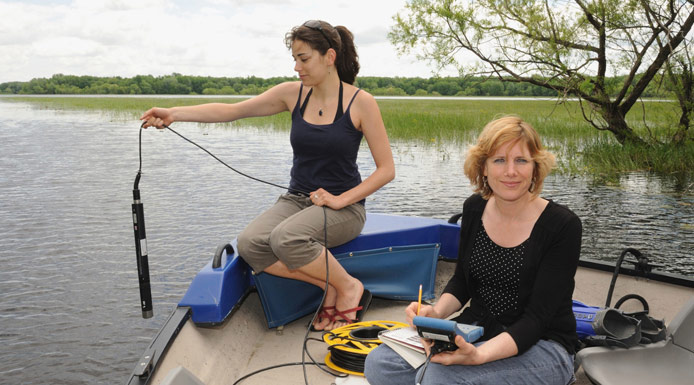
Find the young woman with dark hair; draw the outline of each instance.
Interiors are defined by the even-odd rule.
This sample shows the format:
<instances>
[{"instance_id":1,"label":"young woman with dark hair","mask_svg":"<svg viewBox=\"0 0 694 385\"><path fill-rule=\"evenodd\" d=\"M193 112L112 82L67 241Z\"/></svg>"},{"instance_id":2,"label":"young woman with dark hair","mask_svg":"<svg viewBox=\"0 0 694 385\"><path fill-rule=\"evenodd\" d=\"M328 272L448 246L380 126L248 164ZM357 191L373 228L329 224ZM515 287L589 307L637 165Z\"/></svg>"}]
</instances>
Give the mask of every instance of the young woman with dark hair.
<instances>
[{"instance_id":1,"label":"young woman with dark hair","mask_svg":"<svg viewBox=\"0 0 694 385\"><path fill-rule=\"evenodd\" d=\"M316 330L330 330L361 319L371 296L359 280L349 275L324 246L324 206L327 214L327 247L333 247L349 241L360 234L366 218L364 203L366 198L395 177L394 164L388 139L378 105L372 95L353 86L359 68L358 57L351 32L342 26L334 27L323 21L312 20L292 29L285 37L285 43L292 53L300 81L282 83L259 95L238 103L216 103L168 108L152 108L141 115L146 127L162 128L176 121L209 122L229 122L248 117L267 116L291 110L292 126L289 139L294 153L289 188L272 207L251 222L237 238L239 255L256 271L304 281L326 289L326 254L328 260L329 282L324 305L313 326ZM356 163L357 155L362 137L366 139L376 166L376 170L363 181Z\"/></svg>"}]
</instances>

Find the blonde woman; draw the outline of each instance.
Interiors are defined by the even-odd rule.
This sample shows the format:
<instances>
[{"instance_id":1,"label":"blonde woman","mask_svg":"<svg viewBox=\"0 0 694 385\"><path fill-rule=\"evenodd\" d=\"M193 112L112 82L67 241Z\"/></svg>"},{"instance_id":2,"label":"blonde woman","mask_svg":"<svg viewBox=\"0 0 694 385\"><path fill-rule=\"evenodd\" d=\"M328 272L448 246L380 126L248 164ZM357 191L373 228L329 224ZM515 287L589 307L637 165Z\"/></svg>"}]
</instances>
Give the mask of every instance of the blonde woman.
<instances>
[{"instance_id":1,"label":"blonde woman","mask_svg":"<svg viewBox=\"0 0 694 385\"><path fill-rule=\"evenodd\" d=\"M544 179L554 165L554 156L543 149L538 134L530 125L519 118L509 116L492 121L483 130L476 145L470 149L465 162L465 172L476 192L464 202L458 260L455 272L435 306L423 306L419 315L446 319L469 303L455 321L484 327L484 335L479 343L469 344L460 335L456 339L457 350L435 354L424 373L422 368L414 369L384 344L368 354L365 365L365 375L371 385L398 384L415 384L415 379L423 374L421 384L537 384L566 385L573 381L573 356L578 343L575 320L572 310L574 279L580 252L582 229L580 219L566 207L540 196ZM413 302L406 309L406 316L411 325L418 304ZM430 353L431 344L425 340L425 347Z\"/></svg>"}]
</instances>

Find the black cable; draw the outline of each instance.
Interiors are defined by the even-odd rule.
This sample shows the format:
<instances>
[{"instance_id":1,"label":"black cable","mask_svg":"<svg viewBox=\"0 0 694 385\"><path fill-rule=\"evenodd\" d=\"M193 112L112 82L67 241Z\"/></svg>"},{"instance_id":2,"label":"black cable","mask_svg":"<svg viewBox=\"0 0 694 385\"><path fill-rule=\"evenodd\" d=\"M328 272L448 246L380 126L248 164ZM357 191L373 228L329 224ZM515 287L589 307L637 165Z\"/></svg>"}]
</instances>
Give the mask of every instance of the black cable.
<instances>
[{"instance_id":1,"label":"black cable","mask_svg":"<svg viewBox=\"0 0 694 385\"><path fill-rule=\"evenodd\" d=\"M139 134L139 139L138 143L139 147L139 164L138 173L141 173L142 167L142 131L144 127L145 123L144 121L140 127Z\"/></svg>"},{"instance_id":2,"label":"black cable","mask_svg":"<svg viewBox=\"0 0 694 385\"><path fill-rule=\"evenodd\" d=\"M378 333L389 329L379 326L372 326L368 327L361 327L350 331L347 335L339 334L329 331L323 334L324 338L328 337L332 341L328 342L342 342L329 345L329 350L331 354L330 360L336 367L345 369L354 372L363 373L366 358L369 352L363 348L367 346L373 348L373 344L381 344L378 337Z\"/></svg>"},{"instance_id":3,"label":"black cable","mask_svg":"<svg viewBox=\"0 0 694 385\"><path fill-rule=\"evenodd\" d=\"M145 123L143 122L139 130L138 147L139 151L139 166L137 174L134 183L133 191L138 191L139 189L139 182L141 177L142 165L142 131L144 127Z\"/></svg>"},{"instance_id":4,"label":"black cable","mask_svg":"<svg viewBox=\"0 0 694 385\"><path fill-rule=\"evenodd\" d=\"M438 350L435 354L434 346L432 344L429 355L427 357L423 367L422 368L421 372L419 372L416 381L416 385L421 385L424 375L433 355L438 354Z\"/></svg>"},{"instance_id":5,"label":"black cable","mask_svg":"<svg viewBox=\"0 0 694 385\"><path fill-rule=\"evenodd\" d=\"M172 129L168 126L164 125L163 126L183 139L199 148L224 165L228 168L237 173L243 176L256 181L272 186L304 194L308 196L311 193L303 191L292 189L288 187L265 181L261 179L251 176L240 171L232 167L206 149Z\"/></svg>"},{"instance_id":6,"label":"black cable","mask_svg":"<svg viewBox=\"0 0 694 385\"><path fill-rule=\"evenodd\" d=\"M622 251L615 264L615 267L609 287L605 305L605 308L609 308L615 286L616 281L620 271L624 258L627 253L631 253L633 255L638 259L642 256L641 252L633 248L627 248Z\"/></svg>"},{"instance_id":7,"label":"black cable","mask_svg":"<svg viewBox=\"0 0 694 385\"><path fill-rule=\"evenodd\" d=\"M324 369L325 364L317 362L308 351L307 346L307 341L312 339L308 337L311 326L318 316L325 300L329 286L329 266L327 242L327 209L323 205L324 223L324 242L326 270L326 285L319 305L307 329L302 346L302 359L301 363L303 370L305 384L308 385L305 356L308 355L312 363L325 372L331 375L336 375ZM290 192L295 192L310 196L310 192L294 189L257 178L244 173L229 165L206 149L166 125L162 126L178 136L202 150L219 162L236 173L253 180L272 186L284 189ZM298 363L277 365L256 371L241 378L234 383L235 385L242 380L263 371L280 367L297 365ZM139 146L140 168L135 183L136 188L140 178L142 163L141 136L145 123L144 121L140 127L140 142ZM343 377L346 375L337 375Z\"/></svg>"},{"instance_id":8,"label":"black cable","mask_svg":"<svg viewBox=\"0 0 694 385\"><path fill-rule=\"evenodd\" d=\"M246 375L236 380L232 385L236 385L240 383L242 381L250 377L258 374L262 372L278 368L291 366L306 365L302 362L294 362L292 363L288 363L271 366L257 370ZM315 365L319 366L319 367L323 366L327 366L326 364L322 363L316 363Z\"/></svg>"},{"instance_id":9,"label":"black cable","mask_svg":"<svg viewBox=\"0 0 694 385\"><path fill-rule=\"evenodd\" d=\"M334 345L329 347L329 351L331 352L331 360L335 366L354 372L363 373L365 364L366 354L359 354L339 349L340 346L351 348L347 345Z\"/></svg>"},{"instance_id":10,"label":"black cable","mask_svg":"<svg viewBox=\"0 0 694 385\"><path fill-rule=\"evenodd\" d=\"M310 332L311 327L317 318L323 306L329 287L329 266L327 242L327 211L324 205L323 207L324 221L324 245L325 253L326 275L326 283L323 295L317 309L308 325L302 346L302 363L305 363L305 356L308 355L312 362L320 369L329 374L333 375L334 374L321 367L310 354L307 347L308 336ZM305 384L308 385L306 366L302 366Z\"/></svg>"}]
</instances>

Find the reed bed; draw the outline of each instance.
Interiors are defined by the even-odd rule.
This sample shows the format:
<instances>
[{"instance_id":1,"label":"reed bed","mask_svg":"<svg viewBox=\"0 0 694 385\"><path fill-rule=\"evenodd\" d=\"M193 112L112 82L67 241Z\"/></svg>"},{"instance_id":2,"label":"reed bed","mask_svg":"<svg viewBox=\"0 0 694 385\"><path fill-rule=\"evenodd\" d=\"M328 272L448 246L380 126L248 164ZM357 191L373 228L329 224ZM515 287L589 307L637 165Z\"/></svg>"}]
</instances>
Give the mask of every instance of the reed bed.
<instances>
[{"instance_id":1,"label":"reed bed","mask_svg":"<svg viewBox=\"0 0 694 385\"><path fill-rule=\"evenodd\" d=\"M539 132L548 148L558 156L560 172L583 174L606 174L633 171L654 171L664 173L694 173L694 145L690 139L685 146L654 145L650 148L637 148L619 145L610 132L598 130L584 120L578 102L571 101L560 103L554 100L500 100L490 99L377 99L390 138L428 143L447 141L466 143L474 141L482 127L492 119L505 115L516 115L531 123ZM245 99L220 97L112 97L106 96L84 97L17 96L2 98L7 101L28 102L44 109L67 109L104 111L113 119L125 121L137 120L143 112L153 106L166 107L207 103L235 103ZM650 138L653 142L666 141L672 134L679 118L676 103L652 101L640 104L634 107L627 118L631 127ZM288 130L290 125L289 113L285 112L271 117L253 118L221 125L225 127L253 126L277 130Z\"/></svg>"}]
</instances>

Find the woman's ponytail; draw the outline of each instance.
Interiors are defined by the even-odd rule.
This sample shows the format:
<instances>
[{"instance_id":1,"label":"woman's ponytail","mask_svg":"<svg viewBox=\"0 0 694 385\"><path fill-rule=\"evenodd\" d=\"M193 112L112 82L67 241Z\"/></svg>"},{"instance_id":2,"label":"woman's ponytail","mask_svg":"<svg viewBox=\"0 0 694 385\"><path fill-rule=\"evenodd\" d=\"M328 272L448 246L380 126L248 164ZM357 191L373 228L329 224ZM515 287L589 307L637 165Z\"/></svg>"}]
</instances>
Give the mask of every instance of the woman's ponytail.
<instances>
[{"instance_id":1,"label":"woman's ponytail","mask_svg":"<svg viewBox=\"0 0 694 385\"><path fill-rule=\"evenodd\" d=\"M341 38L340 52L337 52L336 62L335 62L340 80L349 84L354 84L357 75L360 69L356 49L353 38L353 34L344 26L335 27Z\"/></svg>"}]
</instances>

